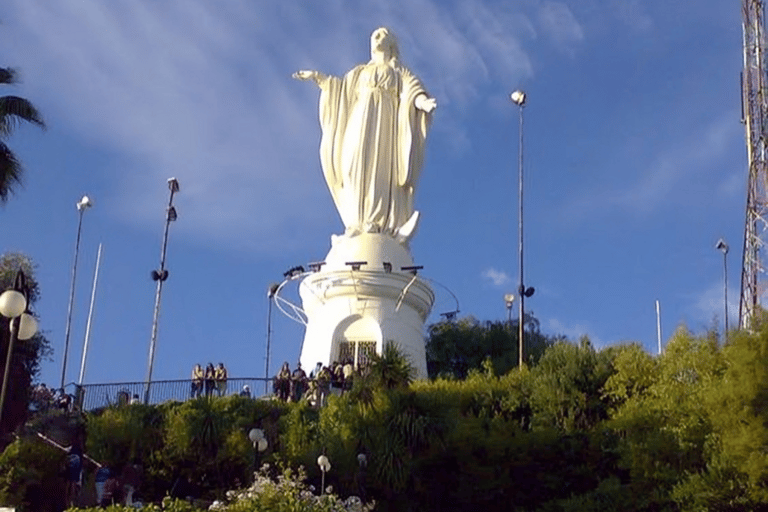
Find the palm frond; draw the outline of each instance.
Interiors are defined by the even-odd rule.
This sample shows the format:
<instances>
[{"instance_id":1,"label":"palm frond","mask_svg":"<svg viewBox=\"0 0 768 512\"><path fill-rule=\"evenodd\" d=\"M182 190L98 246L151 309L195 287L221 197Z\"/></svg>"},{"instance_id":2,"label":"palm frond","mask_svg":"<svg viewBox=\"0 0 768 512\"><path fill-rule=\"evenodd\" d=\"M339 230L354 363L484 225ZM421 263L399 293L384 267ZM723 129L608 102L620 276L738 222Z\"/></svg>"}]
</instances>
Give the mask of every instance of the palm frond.
<instances>
[{"instance_id":1,"label":"palm frond","mask_svg":"<svg viewBox=\"0 0 768 512\"><path fill-rule=\"evenodd\" d=\"M17 73L15 69L11 68L0 68L0 84L11 84L16 83L17 79Z\"/></svg>"},{"instance_id":2,"label":"palm frond","mask_svg":"<svg viewBox=\"0 0 768 512\"><path fill-rule=\"evenodd\" d=\"M14 96L4 96L0 98L0 137L10 134L21 121L25 121L35 124L44 129L46 126L42 116L30 101L20 97Z\"/></svg>"},{"instance_id":3,"label":"palm frond","mask_svg":"<svg viewBox=\"0 0 768 512\"><path fill-rule=\"evenodd\" d=\"M0 204L5 204L17 187L21 185L22 168L21 164L7 145L0 141Z\"/></svg>"}]
</instances>

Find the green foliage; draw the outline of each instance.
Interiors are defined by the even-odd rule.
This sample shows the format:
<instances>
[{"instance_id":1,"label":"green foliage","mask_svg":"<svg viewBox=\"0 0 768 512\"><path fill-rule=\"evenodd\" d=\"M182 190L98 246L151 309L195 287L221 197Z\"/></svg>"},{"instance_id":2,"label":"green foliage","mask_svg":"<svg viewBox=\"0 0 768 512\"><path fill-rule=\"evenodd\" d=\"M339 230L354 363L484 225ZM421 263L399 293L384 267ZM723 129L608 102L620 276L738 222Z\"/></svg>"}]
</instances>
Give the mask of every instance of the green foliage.
<instances>
[{"instance_id":1,"label":"green foliage","mask_svg":"<svg viewBox=\"0 0 768 512\"><path fill-rule=\"evenodd\" d=\"M265 429L270 447L261 459L288 468L306 467L306 474L287 473L267 486L264 473L257 477L264 492L251 488L229 495L225 510L324 510L325 502L313 501L311 507L299 497L322 482L316 459L323 452L333 464L325 479L342 496L356 495L375 499L379 511L578 511L768 510L768 326L754 333L733 333L728 346L720 347L713 335L695 336L683 329L676 331L663 355L652 357L635 344L596 350L586 338L577 343L558 342L546 350L536 365L516 368L497 376L492 356L460 380L450 376L407 383L408 367L395 349L381 357L386 362L342 396L329 396L326 406L318 410L303 402L254 401L236 397L193 400L156 407L128 406L89 417L89 446L106 459L117 460L137 454L144 460L150 498L159 499L179 476L200 487L202 497L225 499L224 489L250 480L254 452L246 433L254 426ZM169 510L193 510L185 504L168 504ZM364 454L366 464L358 464L359 454Z\"/></svg>"},{"instance_id":2,"label":"green foliage","mask_svg":"<svg viewBox=\"0 0 768 512\"><path fill-rule=\"evenodd\" d=\"M429 326L426 348L427 368L430 378L441 376L452 376L459 379L464 378L474 369L482 369L484 360L489 359L492 367L497 374L504 374L517 366L519 358L518 322L481 322L472 317L467 317L456 321L442 321ZM524 352L526 363L535 364L547 348L554 343L555 339L541 334L538 320L526 314L525 328L526 327Z\"/></svg>"},{"instance_id":3,"label":"green foliage","mask_svg":"<svg viewBox=\"0 0 768 512\"><path fill-rule=\"evenodd\" d=\"M39 440L33 439L18 439L9 445L0 455L0 501L3 505L16 507L20 511L29 511L40 512L57 509L58 505L56 497L62 496L64 491L63 482L59 478L59 474L63 467L65 454L61 451L46 444Z\"/></svg>"},{"instance_id":4,"label":"green foliage","mask_svg":"<svg viewBox=\"0 0 768 512\"><path fill-rule=\"evenodd\" d=\"M40 113L36 109L32 103L25 99L17 96L8 95L0 97L0 204L5 204L11 195L22 182L23 169L19 160L4 141L14 130L21 121L32 123L44 129L45 124ZM17 72L11 68L0 68L0 85L9 85L17 82Z\"/></svg>"},{"instance_id":5,"label":"green foliage","mask_svg":"<svg viewBox=\"0 0 768 512\"><path fill-rule=\"evenodd\" d=\"M317 494L314 488L306 483L306 474L301 466L297 470L285 469L275 478L270 477L271 468L266 464L255 476L254 483L246 488L227 491L223 499L214 501L210 506L199 506L194 503L168 498L163 499L160 505L147 505L139 509L116 505L110 506L105 509L99 508L86 509L86 512L95 512L99 511L116 512L142 511L147 512L202 512L208 510L227 512L249 512L258 511L281 512L369 512L374 509L375 503L365 504L361 503L360 499L354 496L343 500L334 493Z\"/></svg>"},{"instance_id":6,"label":"green foliage","mask_svg":"<svg viewBox=\"0 0 768 512\"><path fill-rule=\"evenodd\" d=\"M377 387L382 387L386 389L391 389L399 387L407 387L414 380L415 374L415 370L409 358L399 347L394 341L389 340L385 343L381 354L372 354L369 366L369 372L372 379L371 384Z\"/></svg>"},{"instance_id":7,"label":"green foliage","mask_svg":"<svg viewBox=\"0 0 768 512\"><path fill-rule=\"evenodd\" d=\"M583 338L578 345L565 342L558 342L547 350L536 367L532 369L533 382L532 405L536 413L536 421L545 425L553 425L566 433L591 428L607 417L607 405L603 397L603 387L610 376L612 371L609 351L596 352L587 338Z\"/></svg>"}]
</instances>

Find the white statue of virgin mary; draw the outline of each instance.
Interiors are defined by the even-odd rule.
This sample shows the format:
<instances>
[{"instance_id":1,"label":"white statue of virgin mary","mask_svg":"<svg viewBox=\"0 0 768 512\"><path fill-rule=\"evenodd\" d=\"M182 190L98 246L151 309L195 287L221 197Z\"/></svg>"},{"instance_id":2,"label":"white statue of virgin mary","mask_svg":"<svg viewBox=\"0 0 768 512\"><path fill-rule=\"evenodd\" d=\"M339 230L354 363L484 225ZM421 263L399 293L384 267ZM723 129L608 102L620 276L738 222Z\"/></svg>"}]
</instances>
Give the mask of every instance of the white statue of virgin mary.
<instances>
[{"instance_id":1,"label":"white statue of virgin mary","mask_svg":"<svg viewBox=\"0 0 768 512\"><path fill-rule=\"evenodd\" d=\"M414 233L419 215L414 209L414 194L423 161L425 140L436 101L428 95L420 80L400 63L396 37L387 28L377 28L371 36L371 60L350 70L343 78L328 76L316 71L298 71L293 78L314 81L321 89L319 105L322 134L320 153L322 168L332 196L346 229L345 236L353 236L363 233L382 233L390 235L402 242L407 242Z\"/></svg>"}]
</instances>

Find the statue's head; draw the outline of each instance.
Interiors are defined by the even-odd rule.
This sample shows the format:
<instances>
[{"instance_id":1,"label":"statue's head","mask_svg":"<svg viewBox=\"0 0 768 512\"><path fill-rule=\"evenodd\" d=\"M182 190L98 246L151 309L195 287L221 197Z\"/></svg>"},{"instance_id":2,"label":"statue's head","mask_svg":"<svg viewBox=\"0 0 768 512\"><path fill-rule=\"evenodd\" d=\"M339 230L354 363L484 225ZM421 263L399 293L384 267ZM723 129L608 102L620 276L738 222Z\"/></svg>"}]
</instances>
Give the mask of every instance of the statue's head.
<instances>
[{"instance_id":1,"label":"statue's head","mask_svg":"<svg viewBox=\"0 0 768 512\"><path fill-rule=\"evenodd\" d=\"M371 36L371 51L372 55L377 52L383 52L388 59L399 59L399 49L396 37L392 31L385 27L381 27L374 31Z\"/></svg>"}]
</instances>

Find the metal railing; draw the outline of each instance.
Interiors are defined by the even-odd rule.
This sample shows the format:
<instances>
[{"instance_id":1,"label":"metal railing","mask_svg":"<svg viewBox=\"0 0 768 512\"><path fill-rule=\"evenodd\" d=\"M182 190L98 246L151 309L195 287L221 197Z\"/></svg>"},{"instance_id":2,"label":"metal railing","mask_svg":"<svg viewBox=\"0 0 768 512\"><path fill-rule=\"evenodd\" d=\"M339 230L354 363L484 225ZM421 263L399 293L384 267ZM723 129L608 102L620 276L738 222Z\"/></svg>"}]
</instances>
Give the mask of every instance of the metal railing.
<instances>
[{"instance_id":1,"label":"metal railing","mask_svg":"<svg viewBox=\"0 0 768 512\"><path fill-rule=\"evenodd\" d=\"M85 384L81 386L71 383L66 386L67 391L74 397L74 407L84 410L91 410L114 405L128 405L133 399L142 402L146 388L146 382L123 382L121 383ZM183 401L194 398L192 381L188 379L182 380L170 380L152 381L149 392L148 404L156 404L171 401ZM240 394L245 385L249 386L252 397L256 398L272 395L272 379L266 379L262 377L248 377L246 378L229 378L226 382L226 389L221 396ZM220 396L215 383L209 394L204 384L200 396L209 395L215 397ZM264 395L265 381L269 394Z\"/></svg>"}]
</instances>

